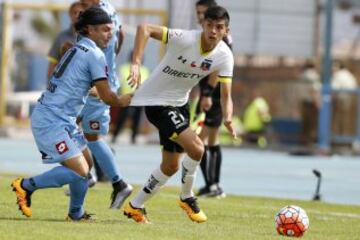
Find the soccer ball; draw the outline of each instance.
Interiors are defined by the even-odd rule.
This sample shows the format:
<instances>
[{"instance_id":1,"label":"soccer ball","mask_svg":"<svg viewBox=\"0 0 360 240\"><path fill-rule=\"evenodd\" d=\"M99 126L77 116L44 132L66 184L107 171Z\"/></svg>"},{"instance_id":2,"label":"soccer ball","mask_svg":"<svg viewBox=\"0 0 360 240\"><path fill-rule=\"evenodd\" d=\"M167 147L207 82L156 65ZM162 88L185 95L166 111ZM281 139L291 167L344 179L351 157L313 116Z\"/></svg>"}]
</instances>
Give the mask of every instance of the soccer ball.
<instances>
[{"instance_id":1,"label":"soccer ball","mask_svg":"<svg viewBox=\"0 0 360 240\"><path fill-rule=\"evenodd\" d=\"M305 211L301 208L297 206L291 205L289 206L284 207L276 214L275 219L275 224L277 232L281 235L292 237L301 237L306 232L309 227L309 219Z\"/></svg>"}]
</instances>

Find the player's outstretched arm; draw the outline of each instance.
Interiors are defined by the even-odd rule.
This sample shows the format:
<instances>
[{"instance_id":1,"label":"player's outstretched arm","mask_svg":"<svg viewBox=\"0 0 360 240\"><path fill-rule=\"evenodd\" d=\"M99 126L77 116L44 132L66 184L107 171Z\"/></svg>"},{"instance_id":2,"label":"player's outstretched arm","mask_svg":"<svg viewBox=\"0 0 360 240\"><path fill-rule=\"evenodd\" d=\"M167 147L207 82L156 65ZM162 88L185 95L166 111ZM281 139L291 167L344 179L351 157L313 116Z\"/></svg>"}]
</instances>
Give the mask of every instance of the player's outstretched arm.
<instances>
[{"instance_id":1,"label":"player's outstretched arm","mask_svg":"<svg viewBox=\"0 0 360 240\"><path fill-rule=\"evenodd\" d=\"M137 32L135 38L134 50L132 62L128 79L129 85L132 87L138 87L141 82L140 68L144 52L147 42L150 37L159 40L163 40L163 35L167 33L167 28L161 26L149 24L142 24L137 27Z\"/></svg>"},{"instance_id":2,"label":"player's outstretched arm","mask_svg":"<svg viewBox=\"0 0 360 240\"><path fill-rule=\"evenodd\" d=\"M222 107L224 124L227 129L231 135L235 138L236 138L236 132L232 125L233 109L233 103L231 95L231 82L224 82L220 81L221 83L221 105Z\"/></svg>"},{"instance_id":3,"label":"player's outstretched arm","mask_svg":"<svg viewBox=\"0 0 360 240\"><path fill-rule=\"evenodd\" d=\"M125 107L129 105L131 101L132 95L133 94L124 94L119 96L113 92L111 90L109 86L108 81L105 77L103 80L99 80L95 82L95 86L98 94L101 100L108 105L114 106Z\"/></svg>"}]
</instances>

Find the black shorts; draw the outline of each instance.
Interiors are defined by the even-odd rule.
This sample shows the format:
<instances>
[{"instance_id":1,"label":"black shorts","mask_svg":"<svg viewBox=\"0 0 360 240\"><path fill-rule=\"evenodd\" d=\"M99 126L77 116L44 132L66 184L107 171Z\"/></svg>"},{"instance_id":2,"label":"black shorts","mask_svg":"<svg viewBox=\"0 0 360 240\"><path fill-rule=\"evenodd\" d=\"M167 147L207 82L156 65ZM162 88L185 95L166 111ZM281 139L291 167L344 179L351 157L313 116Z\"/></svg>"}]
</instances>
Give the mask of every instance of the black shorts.
<instances>
[{"instance_id":1,"label":"black shorts","mask_svg":"<svg viewBox=\"0 0 360 240\"><path fill-rule=\"evenodd\" d=\"M221 126L222 122L222 114L220 98L221 94L219 93L221 92L220 88L220 83L218 83L214 90L214 91L212 95L212 106L209 110L209 111L205 112L205 118L204 125L213 128L217 128ZM205 87L208 83L208 77L204 77L199 83L200 90L200 94L202 97L203 93L203 91ZM201 98L200 98L196 109L196 113L199 114L200 112L200 108Z\"/></svg>"},{"instance_id":2,"label":"black shorts","mask_svg":"<svg viewBox=\"0 0 360 240\"><path fill-rule=\"evenodd\" d=\"M185 150L178 144L171 139L177 136L182 132L189 127L189 108L187 104L181 107L165 106L145 106L145 112L148 119L159 131L160 143L163 147L164 150L171 152L176 152L181 153Z\"/></svg>"},{"instance_id":3,"label":"black shorts","mask_svg":"<svg viewBox=\"0 0 360 240\"><path fill-rule=\"evenodd\" d=\"M213 97L212 102L212 104L211 108L207 111L205 113L205 118L204 125L209 127L216 128L220 127L222 123L222 118L223 118L221 106L221 103L219 99L214 99Z\"/></svg>"},{"instance_id":4,"label":"black shorts","mask_svg":"<svg viewBox=\"0 0 360 240\"><path fill-rule=\"evenodd\" d=\"M223 115L222 114L221 103L220 99L215 99L217 98L212 97L212 105L210 109L206 112L205 113L205 118L204 125L212 128L216 128L220 127L222 123L222 119ZM196 111L197 114L200 113L200 105L201 99L199 99L199 100Z\"/></svg>"}]
</instances>

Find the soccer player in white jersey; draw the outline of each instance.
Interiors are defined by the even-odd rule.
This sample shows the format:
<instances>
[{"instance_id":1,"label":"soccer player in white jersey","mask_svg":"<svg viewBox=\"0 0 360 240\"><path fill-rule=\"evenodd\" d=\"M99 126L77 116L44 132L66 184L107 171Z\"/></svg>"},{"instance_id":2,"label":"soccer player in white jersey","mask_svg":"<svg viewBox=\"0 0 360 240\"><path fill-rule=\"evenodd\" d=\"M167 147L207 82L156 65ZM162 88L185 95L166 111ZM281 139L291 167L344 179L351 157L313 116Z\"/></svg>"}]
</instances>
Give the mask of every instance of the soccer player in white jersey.
<instances>
[{"instance_id":1,"label":"soccer player in white jersey","mask_svg":"<svg viewBox=\"0 0 360 240\"><path fill-rule=\"evenodd\" d=\"M110 90L107 75L107 66L104 54L100 48L106 47L112 37L112 20L101 8L90 8L81 14L75 26L77 32L82 35L82 39L66 52L55 69L47 89L40 98L31 116L31 125L33 134L44 163L60 164L58 166L39 175L28 178L18 178L11 183L16 195L19 208L25 216L31 217L32 213L31 204L31 195L37 190L41 189L61 187L68 183L70 187L70 205L67 219L75 221L91 219L90 215L85 212L83 206L85 197L88 187L86 177L92 166L92 160L87 148L83 133L79 130L76 124L76 118L83 107L91 87L95 86L101 99L107 104L115 106L126 106L130 103L131 95L118 96Z\"/></svg>"},{"instance_id":2,"label":"soccer player in white jersey","mask_svg":"<svg viewBox=\"0 0 360 240\"><path fill-rule=\"evenodd\" d=\"M139 71L144 50L149 37L159 40L167 44L167 51L162 60L150 76L139 88L135 93L131 103L132 106L145 106L146 115L149 121L158 128L162 147L162 161L159 167L154 170L145 184L133 199L125 205L124 214L140 223L148 223L144 203L156 193L179 168L179 164L185 152L187 155L182 162L181 194L178 203L185 211L191 220L199 223L207 221L205 213L200 209L192 189L197 168L204 152L204 146L200 138L189 127L189 113L187 104L190 91L201 79L208 75L210 79L206 89L208 97L203 98L202 107L207 110L211 105L211 94L217 82L221 81L221 95L224 123L230 133L235 137L235 133L232 124L233 103L231 97L231 83L234 62L232 52L221 39L228 33L229 17L228 12L222 7L209 8L205 15L205 19L202 25L204 31L189 31L169 28L147 24L139 25L135 40L134 52L129 79L130 84L137 86L141 78Z\"/></svg>"},{"instance_id":3,"label":"soccer player in white jersey","mask_svg":"<svg viewBox=\"0 0 360 240\"><path fill-rule=\"evenodd\" d=\"M131 194L133 187L124 181L123 177L118 168L114 154L109 145L105 142L103 138L109 131L110 115L109 106L103 103L95 94L94 96L90 95L79 117L81 120L82 126L85 136L88 141L88 146L92 153L96 162L111 181L112 182L113 190L111 196L110 208L116 209L121 207L126 198ZM117 77L116 66L116 57L120 50L124 35L121 26L119 18L113 6L107 1L101 0L80 0L80 1L85 9L96 6L104 10L113 21L113 35L107 47L103 49L109 69L109 84L113 92L117 94L120 83Z\"/></svg>"}]
</instances>

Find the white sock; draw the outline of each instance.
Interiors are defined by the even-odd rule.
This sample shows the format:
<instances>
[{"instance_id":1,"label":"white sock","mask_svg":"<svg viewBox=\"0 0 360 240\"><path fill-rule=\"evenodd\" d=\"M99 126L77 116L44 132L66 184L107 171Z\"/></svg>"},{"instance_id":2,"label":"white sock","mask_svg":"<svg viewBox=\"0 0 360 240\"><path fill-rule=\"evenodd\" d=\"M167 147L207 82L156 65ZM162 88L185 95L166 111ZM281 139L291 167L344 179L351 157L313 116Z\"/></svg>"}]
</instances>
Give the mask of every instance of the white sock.
<instances>
[{"instance_id":1,"label":"white sock","mask_svg":"<svg viewBox=\"0 0 360 240\"><path fill-rule=\"evenodd\" d=\"M139 208L143 208L144 207L144 203L157 193L160 188L166 183L169 178L169 176L165 175L161 170L160 168L156 168L152 173L147 181L144 185L142 189L138 192L134 199L130 202L133 207Z\"/></svg>"},{"instance_id":2,"label":"white sock","mask_svg":"<svg viewBox=\"0 0 360 240\"><path fill-rule=\"evenodd\" d=\"M196 170L200 163L200 161L196 161L191 159L187 156L182 162L182 177L181 179L182 185L180 198L183 200L187 198L195 196L192 190L196 175Z\"/></svg>"}]
</instances>

